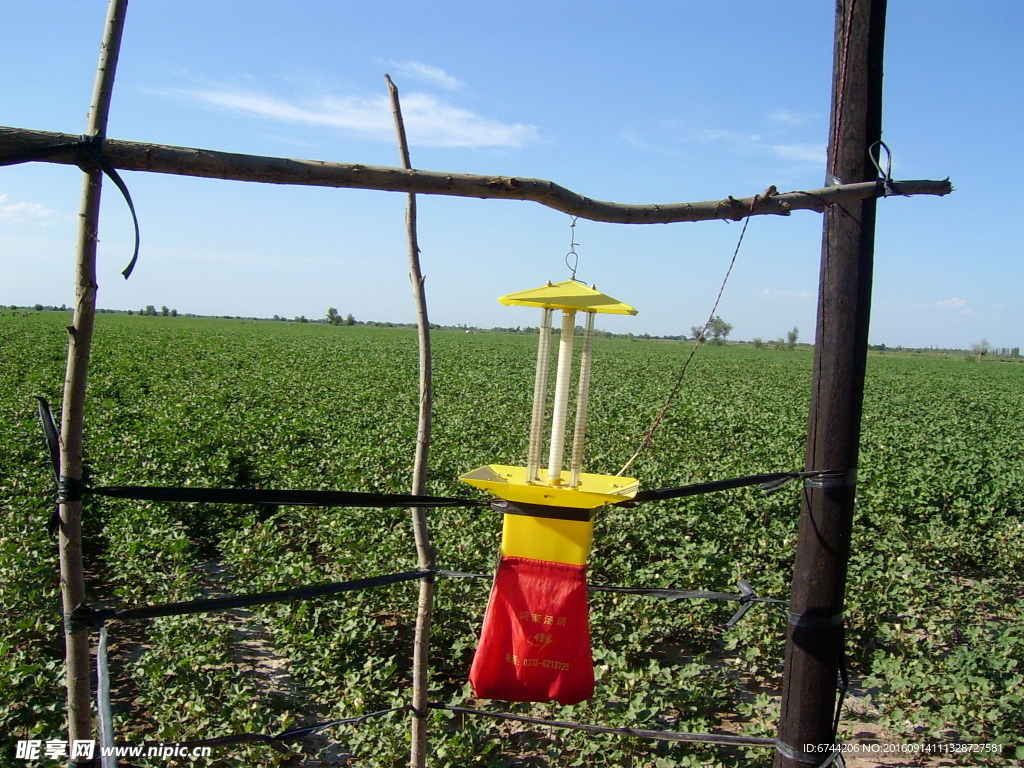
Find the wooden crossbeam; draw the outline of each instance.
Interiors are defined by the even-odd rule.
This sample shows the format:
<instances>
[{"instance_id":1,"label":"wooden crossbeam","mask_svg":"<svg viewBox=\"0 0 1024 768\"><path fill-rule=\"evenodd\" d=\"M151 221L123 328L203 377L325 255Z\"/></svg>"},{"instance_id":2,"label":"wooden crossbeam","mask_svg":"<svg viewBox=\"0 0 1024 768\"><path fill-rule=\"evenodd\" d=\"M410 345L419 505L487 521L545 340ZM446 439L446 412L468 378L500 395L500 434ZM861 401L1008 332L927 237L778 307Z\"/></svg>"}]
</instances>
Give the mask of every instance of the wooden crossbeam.
<instances>
[{"instance_id":1,"label":"wooden crossbeam","mask_svg":"<svg viewBox=\"0 0 1024 768\"><path fill-rule=\"evenodd\" d=\"M442 172L358 164L249 155L209 150L108 139L103 142L103 157L116 169L263 183L347 188L479 198L529 200L574 216L609 223L643 224L742 219L754 215L786 215L795 210L825 211L830 205L884 196L887 190L882 180L832 186L813 190L778 193L773 186L758 195L707 201L658 204L626 204L602 201L583 196L551 181L543 179ZM78 164L77 135L0 126L0 165L6 158L31 156L49 148L65 146L35 160L61 164ZM949 179L939 181L915 180L890 182L889 192L901 195L946 195L953 191Z\"/></svg>"}]
</instances>

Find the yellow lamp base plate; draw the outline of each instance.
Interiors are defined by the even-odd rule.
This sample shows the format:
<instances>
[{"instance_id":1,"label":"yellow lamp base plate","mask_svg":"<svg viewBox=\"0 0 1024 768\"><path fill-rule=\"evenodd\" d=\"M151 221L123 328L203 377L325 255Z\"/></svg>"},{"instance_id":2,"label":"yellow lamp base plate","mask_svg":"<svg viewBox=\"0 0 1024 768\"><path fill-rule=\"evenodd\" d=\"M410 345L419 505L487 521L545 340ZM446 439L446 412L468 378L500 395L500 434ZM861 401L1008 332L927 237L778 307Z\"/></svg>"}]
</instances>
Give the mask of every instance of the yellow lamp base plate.
<instances>
[{"instance_id":1,"label":"yellow lamp base plate","mask_svg":"<svg viewBox=\"0 0 1024 768\"><path fill-rule=\"evenodd\" d=\"M584 509L593 509L606 504L622 502L633 498L639 490L639 482L633 478L605 475L581 473L579 483L575 488L548 484L547 470L541 468L539 482L528 482L526 468L502 465L487 465L463 474L459 479L468 484L488 491L497 497L508 501L553 506ZM569 477L565 474L566 483Z\"/></svg>"}]
</instances>

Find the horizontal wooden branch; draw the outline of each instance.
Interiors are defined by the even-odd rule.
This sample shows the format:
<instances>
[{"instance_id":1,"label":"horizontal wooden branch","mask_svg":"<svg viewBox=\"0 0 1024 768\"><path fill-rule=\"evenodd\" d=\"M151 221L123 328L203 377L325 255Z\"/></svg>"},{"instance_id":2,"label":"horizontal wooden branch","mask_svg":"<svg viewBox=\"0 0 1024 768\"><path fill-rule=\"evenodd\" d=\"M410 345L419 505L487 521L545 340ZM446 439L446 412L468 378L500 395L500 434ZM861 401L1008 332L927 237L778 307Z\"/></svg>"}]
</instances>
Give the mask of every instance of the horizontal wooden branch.
<instances>
[{"instance_id":1,"label":"horizontal wooden branch","mask_svg":"<svg viewBox=\"0 0 1024 768\"><path fill-rule=\"evenodd\" d=\"M568 214L595 221L632 224L669 223L721 219L739 220L751 215L787 215L794 210L824 210L828 205L885 195L885 185L880 181L841 185L807 191L779 193L772 187L760 194L749 197L697 202L636 205L599 201L574 192L551 181L532 178L449 173L367 165L267 157L108 139L103 144L103 157L116 169L277 184L335 187L481 198L529 200ZM46 163L77 164L79 156L74 145L38 157L43 150L79 141L78 135L0 127L0 166L5 158L30 156ZM947 195L953 190L949 179L941 181L893 181L892 186L899 195Z\"/></svg>"}]
</instances>

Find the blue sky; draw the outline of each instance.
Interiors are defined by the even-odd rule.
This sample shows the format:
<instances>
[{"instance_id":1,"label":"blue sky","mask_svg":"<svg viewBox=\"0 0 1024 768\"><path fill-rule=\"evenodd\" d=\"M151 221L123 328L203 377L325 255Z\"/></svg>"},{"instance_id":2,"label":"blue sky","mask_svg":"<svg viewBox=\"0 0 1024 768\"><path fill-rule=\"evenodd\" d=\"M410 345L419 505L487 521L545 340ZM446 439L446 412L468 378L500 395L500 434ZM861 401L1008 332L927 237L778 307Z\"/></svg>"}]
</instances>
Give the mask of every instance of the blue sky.
<instances>
[{"instance_id":1,"label":"blue sky","mask_svg":"<svg viewBox=\"0 0 1024 768\"><path fill-rule=\"evenodd\" d=\"M399 166L384 74L389 73L400 89L414 167L430 170L540 177L594 198L631 203L681 202L823 186L831 74L833 3L826 0L771 2L396 1L136 1L129 6L108 134L115 138L256 154ZM951 178L957 191L949 197L893 198L879 203L871 342L892 345L966 348L984 337L998 348L1024 345L1019 181L1022 163L1024 4L1011 0L889 0L883 128L897 178ZM126 309L152 304L200 314L322 317L330 305L361 320L413 322L404 230L405 195L373 191L308 189L125 172L142 224L142 253L131 280L122 280L133 237L126 207L111 184L105 184L100 237L99 306ZM533 203L419 196L419 235L432 321L444 324L536 325L533 310L501 307L495 297L566 277L571 218ZM638 316L602 319L608 331L684 334L708 316L741 228L725 221L637 227L580 221L575 228L580 278L641 310ZM85 130L106 0L9 0L0 7L0 124L78 134ZM80 173L76 168L38 163L0 169L0 304L71 304ZM800 211L787 218L758 217L752 220L718 313L734 325L734 339L777 338L797 326L802 341L812 341L821 233L821 215Z\"/></svg>"}]
</instances>

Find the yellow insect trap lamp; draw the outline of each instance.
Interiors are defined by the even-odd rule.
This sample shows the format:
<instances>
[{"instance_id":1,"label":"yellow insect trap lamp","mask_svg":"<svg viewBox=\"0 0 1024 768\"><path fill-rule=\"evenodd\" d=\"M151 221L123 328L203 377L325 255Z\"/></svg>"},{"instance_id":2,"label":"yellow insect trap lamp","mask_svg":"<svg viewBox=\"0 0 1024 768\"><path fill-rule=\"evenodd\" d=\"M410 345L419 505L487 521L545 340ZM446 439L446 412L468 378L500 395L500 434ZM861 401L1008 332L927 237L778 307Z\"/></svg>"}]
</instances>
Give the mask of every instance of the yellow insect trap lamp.
<instances>
[{"instance_id":1,"label":"yellow insect trap lamp","mask_svg":"<svg viewBox=\"0 0 1024 768\"><path fill-rule=\"evenodd\" d=\"M527 466L488 465L464 474L460 479L503 500L504 517L500 559L469 681L480 698L572 704L592 697L594 684L586 593L586 564L591 545L595 509L605 504L626 501L637 495L638 482L631 478L582 472L592 357L594 318L597 313L636 315L635 309L573 279L501 297L498 302L511 306L530 306L542 309ZM564 462L577 314L585 315L579 366L570 463L566 473ZM553 310L562 312L546 468L541 463L545 432Z\"/></svg>"}]
</instances>

